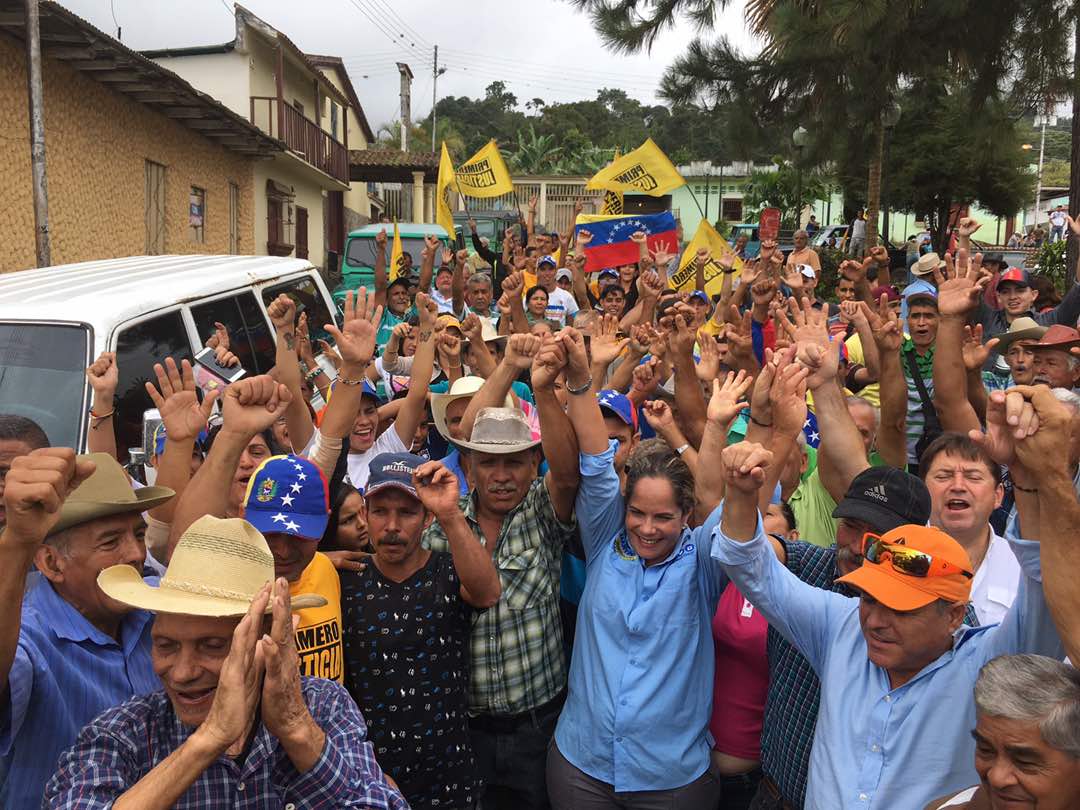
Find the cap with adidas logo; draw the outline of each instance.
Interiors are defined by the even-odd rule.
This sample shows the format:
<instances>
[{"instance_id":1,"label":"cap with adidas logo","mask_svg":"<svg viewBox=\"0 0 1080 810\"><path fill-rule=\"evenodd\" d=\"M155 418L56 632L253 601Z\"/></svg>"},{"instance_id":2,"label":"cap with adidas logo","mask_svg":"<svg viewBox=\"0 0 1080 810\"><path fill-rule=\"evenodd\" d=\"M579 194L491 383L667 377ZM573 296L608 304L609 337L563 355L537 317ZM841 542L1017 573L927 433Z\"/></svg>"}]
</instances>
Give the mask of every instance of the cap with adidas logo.
<instances>
[{"instance_id":1,"label":"cap with adidas logo","mask_svg":"<svg viewBox=\"0 0 1080 810\"><path fill-rule=\"evenodd\" d=\"M877 533L885 533L899 526L909 524L925 525L929 519L931 511L931 500L928 490L921 479L893 467L884 466L868 468L856 476L844 497L831 514L836 518L846 518L866 523Z\"/></svg>"}]
</instances>

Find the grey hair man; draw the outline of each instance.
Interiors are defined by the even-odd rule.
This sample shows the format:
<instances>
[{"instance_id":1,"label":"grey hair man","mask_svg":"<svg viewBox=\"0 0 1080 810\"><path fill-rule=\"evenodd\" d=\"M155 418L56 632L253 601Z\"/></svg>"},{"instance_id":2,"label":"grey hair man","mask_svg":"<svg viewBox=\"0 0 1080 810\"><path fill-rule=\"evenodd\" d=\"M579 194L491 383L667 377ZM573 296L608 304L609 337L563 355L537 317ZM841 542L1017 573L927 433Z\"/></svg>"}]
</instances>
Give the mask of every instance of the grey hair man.
<instances>
[{"instance_id":1,"label":"grey hair man","mask_svg":"<svg viewBox=\"0 0 1080 810\"><path fill-rule=\"evenodd\" d=\"M926 810L1022 807L1037 807L1041 810L1064 810L1080 806L1080 672L1054 659L1036 655L1003 655L991 660L981 670L975 685L976 725L972 732L975 742L975 766L981 784L930 803Z\"/></svg>"}]
</instances>

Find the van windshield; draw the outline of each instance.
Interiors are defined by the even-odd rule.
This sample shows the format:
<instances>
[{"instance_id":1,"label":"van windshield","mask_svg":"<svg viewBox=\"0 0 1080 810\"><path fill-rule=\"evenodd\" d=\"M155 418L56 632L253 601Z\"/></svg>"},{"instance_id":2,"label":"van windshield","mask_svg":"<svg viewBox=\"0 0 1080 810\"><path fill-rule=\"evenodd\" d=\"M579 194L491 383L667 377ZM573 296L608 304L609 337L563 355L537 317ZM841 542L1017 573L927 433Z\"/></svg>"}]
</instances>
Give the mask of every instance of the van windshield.
<instances>
[{"instance_id":1,"label":"van windshield","mask_svg":"<svg viewBox=\"0 0 1080 810\"><path fill-rule=\"evenodd\" d=\"M85 326L0 322L0 414L13 414L31 419L44 430L53 446L79 447L80 429L85 419L84 397L86 390L85 368L88 364L89 331Z\"/></svg>"},{"instance_id":2,"label":"van windshield","mask_svg":"<svg viewBox=\"0 0 1080 810\"><path fill-rule=\"evenodd\" d=\"M358 268L364 267L373 269L375 260L375 241L373 236L350 239L348 245L345 263L347 268L352 267ZM402 251L411 255L412 261L412 267L418 271L421 263L421 254L425 246L423 237L401 237ZM390 262L393 243L392 226L387 229L388 234L387 247L387 262ZM436 257L436 262L441 261L441 255Z\"/></svg>"}]
</instances>

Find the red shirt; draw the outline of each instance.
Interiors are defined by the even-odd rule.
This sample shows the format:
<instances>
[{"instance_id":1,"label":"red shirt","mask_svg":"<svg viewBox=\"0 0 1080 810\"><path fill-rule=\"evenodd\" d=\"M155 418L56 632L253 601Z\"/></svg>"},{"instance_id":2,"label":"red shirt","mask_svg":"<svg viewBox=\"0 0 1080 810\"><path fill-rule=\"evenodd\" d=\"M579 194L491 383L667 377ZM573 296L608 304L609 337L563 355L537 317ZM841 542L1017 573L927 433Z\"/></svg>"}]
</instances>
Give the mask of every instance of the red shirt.
<instances>
[{"instance_id":1,"label":"red shirt","mask_svg":"<svg viewBox=\"0 0 1080 810\"><path fill-rule=\"evenodd\" d=\"M745 599L733 583L729 583L723 593L712 621L715 661L713 706L710 727L716 750L728 755L750 760L760 760L760 740L769 676L766 648L767 621Z\"/></svg>"}]
</instances>

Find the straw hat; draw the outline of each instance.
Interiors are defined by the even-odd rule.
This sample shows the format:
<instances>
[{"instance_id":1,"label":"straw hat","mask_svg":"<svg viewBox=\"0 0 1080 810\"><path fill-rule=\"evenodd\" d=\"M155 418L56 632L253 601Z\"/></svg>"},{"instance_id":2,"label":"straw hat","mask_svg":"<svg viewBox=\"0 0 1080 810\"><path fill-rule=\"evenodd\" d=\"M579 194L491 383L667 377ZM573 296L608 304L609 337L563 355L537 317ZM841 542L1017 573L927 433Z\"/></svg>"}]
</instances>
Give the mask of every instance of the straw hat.
<instances>
[{"instance_id":1,"label":"straw hat","mask_svg":"<svg viewBox=\"0 0 1080 810\"><path fill-rule=\"evenodd\" d=\"M1039 341L1048 332L1048 327L1040 325L1032 318L1024 316L1014 319L1005 333L998 335L999 341L992 350L993 353L1005 354L1012 343L1021 340L1032 340Z\"/></svg>"},{"instance_id":2,"label":"straw hat","mask_svg":"<svg viewBox=\"0 0 1080 810\"><path fill-rule=\"evenodd\" d=\"M471 398L478 392L485 382L484 378L476 376L464 376L455 380L447 393L431 393L431 403L432 419L439 433L445 438L450 439L449 430L446 421L446 411L449 404L455 400ZM505 403L505 407L513 407L513 401L508 393Z\"/></svg>"},{"instance_id":3,"label":"straw hat","mask_svg":"<svg viewBox=\"0 0 1080 810\"><path fill-rule=\"evenodd\" d=\"M77 457L82 461L89 460L95 462L96 471L68 495L61 508L59 520L49 533L54 534L68 528L101 518L124 513L145 511L165 503L175 495L174 490L156 485L134 490L127 475L115 458L106 453L92 453Z\"/></svg>"},{"instance_id":4,"label":"straw hat","mask_svg":"<svg viewBox=\"0 0 1080 810\"><path fill-rule=\"evenodd\" d=\"M242 616L247 612L252 601L265 584L274 580L274 558L262 534L246 521L238 518L222 519L207 515L194 522L181 536L164 576L157 587L147 584L136 569L128 565L116 565L105 569L98 576L98 585L105 594L121 603L159 613L215 617ZM322 596L302 593L291 598L291 610L325 606L328 602Z\"/></svg>"},{"instance_id":5,"label":"straw hat","mask_svg":"<svg viewBox=\"0 0 1080 810\"><path fill-rule=\"evenodd\" d=\"M913 263L910 269L912 274L920 277L932 274L935 269L943 269L946 263L934 252L930 252L921 256L917 261Z\"/></svg>"},{"instance_id":6,"label":"straw hat","mask_svg":"<svg viewBox=\"0 0 1080 810\"><path fill-rule=\"evenodd\" d=\"M522 411L513 407L486 407L480 409L476 418L469 441L461 440L452 441L457 446L486 454L510 454L530 449L540 444L541 439L533 439L531 428Z\"/></svg>"}]
</instances>

